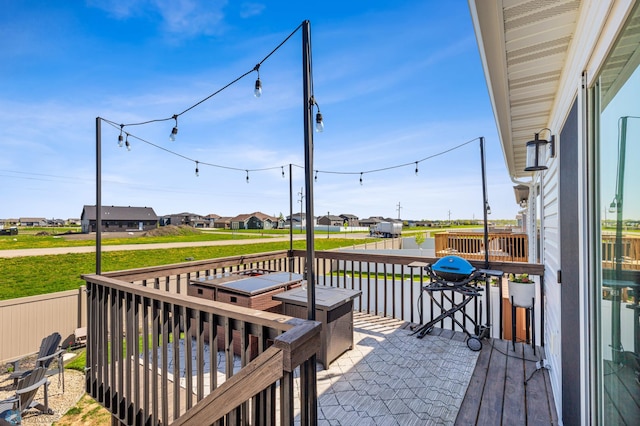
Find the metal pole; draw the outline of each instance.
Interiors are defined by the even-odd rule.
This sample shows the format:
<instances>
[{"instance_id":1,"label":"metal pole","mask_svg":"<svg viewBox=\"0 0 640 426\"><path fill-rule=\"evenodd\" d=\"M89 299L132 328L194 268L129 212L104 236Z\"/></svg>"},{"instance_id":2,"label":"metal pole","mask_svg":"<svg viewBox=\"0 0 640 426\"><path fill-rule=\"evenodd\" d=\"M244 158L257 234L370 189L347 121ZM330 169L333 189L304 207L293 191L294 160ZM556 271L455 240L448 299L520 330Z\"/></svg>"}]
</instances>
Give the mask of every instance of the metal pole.
<instances>
[{"instance_id":1,"label":"metal pole","mask_svg":"<svg viewBox=\"0 0 640 426\"><path fill-rule=\"evenodd\" d=\"M293 195L292 190L293 192L292 173L292 165L290 162L289 167L289 186L290 198L289 202L290 206L289 235L289 271L293 272L294 270L293 245L293 221L292 223L293 215Z\"/></svg>"},{"instance_id":2,"label":"metal pole","mask_svg":"<svg viewBox=\"0 0 640 426\"><path fill-rule=\"evenodd\" d=\"M101 118L96 116L96 275L101 275L101 216L102 218L101 211L101 166ZM89 225L89 232L91 231Z\"/></svg>"},{"instance_id":3,"label":"metal pole","mask_svg":"<svg viewBox=\"0 0 640 426\"><path fill-rule=\"evenodd\" d=\"M307 287L308 309L307 315L309 320L315 320L315 275L314 266L315 260L313 214L313 181L312 177L313 165L313 111L311 79L311 57L310 34L310 24L308 20L305 20L302 25L303 51L303 97L304 119L305 163L306 220L307 224L306 229L306 273Z\"/></svg>"},{"instance_id":4,"label":"metal pole","mask_svg":"<svg viewBox=\"0 0 640 426\"><path fill-rule=\"evenodd\" d=\"M484 236L485 256L485 264L484 266L487 270L489 267L489 255L488 232L488 214L487 210L488 202L487 190L486 175L485 161L484 142L484 137L480 137L480 144L481 166L482 181L483 203Z\"/></svg>"},{"instance_id":5,"label":"metal pole","mask_svg":"<svg viewBox=\"0 0 640 426\"><path fill-rule=\"evenodd\" d=\"M617 213L616 218L616 237L614 249L615 267L614 281L621 280L623 251L622 242L623 234L623 195L626 149L627 127L627 122L629 117L623 116L620 121L620 137L618 159L618 164L616 200ZM612 297L611 303L612 309L611 327L612 339L612 358L615 363L620 363L622 355L622 348L620 332L621 322L620 318L621 300L621 290L619 286L615 286L611 293Z\"/></svg>"},{"instance_id":6,"label":"metal pole","mask_svg":"<svg viewBox=\"0 0 640 426\"><path fill-rule=\"evenodd\" d=\"M302 24L302 31L303 99L304 121L305 163L305 177L307 217L306 236L306 265L308 320L315 320L315 273L314 269L315 259L313 215L313 180L312 176L313 168L313 109L312 88L310 22L306 19ZM308 373L308 384L306 405L308 416L308 424L317 425L317 400L316 355L314 354L304 365Z\"/></svg>"},{"instance_id":7,"label":"metal pole","mask_svg":"<svg viewBox=\"0 0 640 426\"><path fill-rule=\"evenodd\" d=\"M481 172L482 178L483 206L484 233L485 269L489 269L489 250L488 227L488 214L487 210L488 202L485 159L484 141L484 137L480 137ZM490 278L485 279L485 292L487 304L486 317L487 319L486 324L490 334L491 328L490 326L491 320L490 283Z\"/></svg>"},{"instance_id":8,"label":"metal pole","mask_svg":"<svg viewBox=\"0 0 640 426\"><path fill-rule=\"evenodd\" d=\"M304 194L302 186L301 189L299 193L298 193L300 196L300 210L299 214L300 222L300 233L304 232L303 231L302 222L303 224L303 216L302 218L303 212L303 206Z\"/></svg>"},{"instance_id":9,"label":"metal pole","mask_svg":"<svg viewBox=\"0 0 640 426\"><path fill-rule=\"evenodd\" d=\"M330 217L330 213L328 211L327 214L327 222L328 220L327 229L327 238L330 238L329 234L330 230L331 221L329 215Z\"/></svg>"}]
</instances>

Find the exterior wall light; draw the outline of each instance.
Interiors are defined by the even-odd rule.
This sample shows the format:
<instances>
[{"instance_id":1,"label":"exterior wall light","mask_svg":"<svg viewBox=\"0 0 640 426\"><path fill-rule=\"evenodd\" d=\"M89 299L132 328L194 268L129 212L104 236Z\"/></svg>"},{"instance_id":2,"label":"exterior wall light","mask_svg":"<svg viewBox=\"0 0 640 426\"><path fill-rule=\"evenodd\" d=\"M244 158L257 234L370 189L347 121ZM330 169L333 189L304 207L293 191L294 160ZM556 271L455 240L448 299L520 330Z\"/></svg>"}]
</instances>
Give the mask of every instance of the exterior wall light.
<instances>
[{"instance_id":1,"label":"exterior wall light","mask_svg":"<svg viewBox=\"0 0 640 426\"><path fill-rule=\"evenodd\" d=\"M516 200L516 201L522 208L526 207L528 201L529 195L529 187L526 185L519 184L521 185L518 185L513 187Z\"/></svg>"},{"instance_id":2,"label":"exterior wall light","mask_svg":"<svg viewBox=\"0 0 640 426\"><path fill-rule=\"evenodd\" d=\"M545 146L549 145L550 157L555 157L555 135L551 135L551 140L539 139L539 133L535 133L534 139L526 143L526 166L524 171L536 171L545 170L548 168L544 163ZM550 131L549 129L542 129Z\"/></svg>"}]
</instances>

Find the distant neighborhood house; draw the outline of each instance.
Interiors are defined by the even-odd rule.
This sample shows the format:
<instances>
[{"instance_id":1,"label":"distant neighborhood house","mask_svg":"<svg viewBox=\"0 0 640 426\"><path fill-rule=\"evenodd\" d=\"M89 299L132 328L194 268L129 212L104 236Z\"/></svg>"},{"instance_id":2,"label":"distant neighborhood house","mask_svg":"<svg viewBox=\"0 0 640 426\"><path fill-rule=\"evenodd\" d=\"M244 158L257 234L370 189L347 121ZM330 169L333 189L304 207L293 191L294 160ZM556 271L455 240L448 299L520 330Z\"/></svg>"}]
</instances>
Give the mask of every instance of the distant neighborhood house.
<instances>
[{"instance_id":1,"label":"distant neighborhood house","mask_svg":"<svg viewBox=\"0 0 640 426\"><path fill-rule=\"evenodd\" d=\"M49 224L46 218L40 218L20 217L19 222L20 226L27 227L43 227L48 225Z\"/></svg>"},{"instance_id":2,"label":"distant neighborhood house","mask_svg":"<svg viewBox=\"0 0 640 426\"><path fill-rule=\"evenodd\" d=\"M317 221L318 225L339 226L339 227L343 226L343 225L345 221L341 216L331 215L326 215L318 218Z\"/></svg>"},{"instance_id":3,"label":"distant neighborhood house","mask_svg":"<svg viewBox=\"0 0 640 426\"><path fill-rule=\"evenodd\" d=\"M158 217L152 208L148 207L144 207L102 206L101 229L102 232L113 232L146 231L154 229L158 227ZM81 225L83 233L96 232L97 228L96 221L96 206L84 205L81 217Z\"/></svg>"},{"instance_id":4,"label":"distant neighborhood house","mask_svg":"<svg viewBox=\"0 0 640 426\"><path fill-rule=\"evenodd\" d=\"M230 219L232 229L274 229L283 227L285 221L280 222L278 218L270 216L260 212L256 212L248 214L241 214Z\"/></svg>"},{"instance_id":5,"label":"distant neighborhood house","mask_svg":"<svg viewBox=\"0 0 640 426\"><path fill-rule=\"evenodd\" d=\"M346 226L350 226L355 227L360 226L360 222L358 217L352 214L341 214L339 215L343 220L343 224L344 226L344 222L348 222Z\"/></svg>"},{"instance_id":6,"label":"distant neighborhood house","mask_svg":"<svg viewBox=\"0 0 640 426\"><path fill-rule=\"evenodd\" d=\"M184 212L183 213L171 214L172 215L162 216L160 224L161 226L172 225L178 226L182 225L189 226L196 228L209 228L213 227L213 219L206 216L202 216L194 213Z\"/></svg>"},{"instance_id":7,"label":"distant neighborhood house","mask_svg":"<svg viewBox=\"0 0 640 426\"><path fill-rule=\"evenodd\" d=\"M213 227L219 229L231 229L231 220L234 218L227 216L220 216L215 219L213 223Z\"/></svg>"}]
</instances>

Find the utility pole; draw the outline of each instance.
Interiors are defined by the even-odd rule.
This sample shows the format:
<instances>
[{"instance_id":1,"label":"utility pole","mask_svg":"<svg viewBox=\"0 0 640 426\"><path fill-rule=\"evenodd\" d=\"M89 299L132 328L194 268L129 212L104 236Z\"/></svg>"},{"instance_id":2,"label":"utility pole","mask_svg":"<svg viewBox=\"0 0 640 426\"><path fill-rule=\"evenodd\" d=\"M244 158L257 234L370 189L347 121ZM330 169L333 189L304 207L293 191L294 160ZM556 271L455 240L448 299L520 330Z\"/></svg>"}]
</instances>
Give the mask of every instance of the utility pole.
<instances>
[{"instance_id":1,"label":"utility pole","mask_svg":"<svg viewBox=\"0 0 640 426\"><path fill-rule=\"evenodd\" d=\"M402 207L401 206L400 202L399 201L396 207L396 209L398 213L398 217L399 221L401 219L401 215L400 212Z\"/></svg>"},{"instance_id":2,"label":"utility pole","mask_svg":"<svg viewBox=\"0 0 640 426\"><path fill-rule=\"evenodd\" d=\"M448 217L449 225L451 225L451 212L452 211L448 210Z\"/></svg>"},{"instance_id":3,"label":"utility pole","mask_svg":"<svg viewBox=\"0 0 640 426\"><path fill-rule=\"evenodd\" d=\"M303 192L303 188L301 188L300 193L299 191L297 195L301 198L299 199L300 205L300 233L302 233L303 213L303 201L304 197Z\"/></svg>"}]
</instances>

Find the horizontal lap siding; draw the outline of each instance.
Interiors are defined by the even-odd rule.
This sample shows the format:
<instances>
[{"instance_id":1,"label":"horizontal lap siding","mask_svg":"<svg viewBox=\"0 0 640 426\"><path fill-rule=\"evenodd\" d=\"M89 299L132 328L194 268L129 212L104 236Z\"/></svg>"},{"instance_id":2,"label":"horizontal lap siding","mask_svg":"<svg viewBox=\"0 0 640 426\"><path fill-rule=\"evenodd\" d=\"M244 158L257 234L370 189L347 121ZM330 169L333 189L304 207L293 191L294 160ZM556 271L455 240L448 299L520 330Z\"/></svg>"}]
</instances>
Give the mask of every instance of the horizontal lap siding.
<instances>
[{"instance_id":1,"label":"horizontal lap siding","mask_svg":"<svg viewBox=\"0 0 640 426\"><path fill-rule=\"evenodd\" d=\"M75 329L86 325L86 302L84 292L84 286L81 289L0 301L0 342L11 342L11 344L0 345L0 362L18 358L25 355L38 352L42 338L54 332L59 332L63 339L74 333Z\"/></svg>"}]
</instances>

